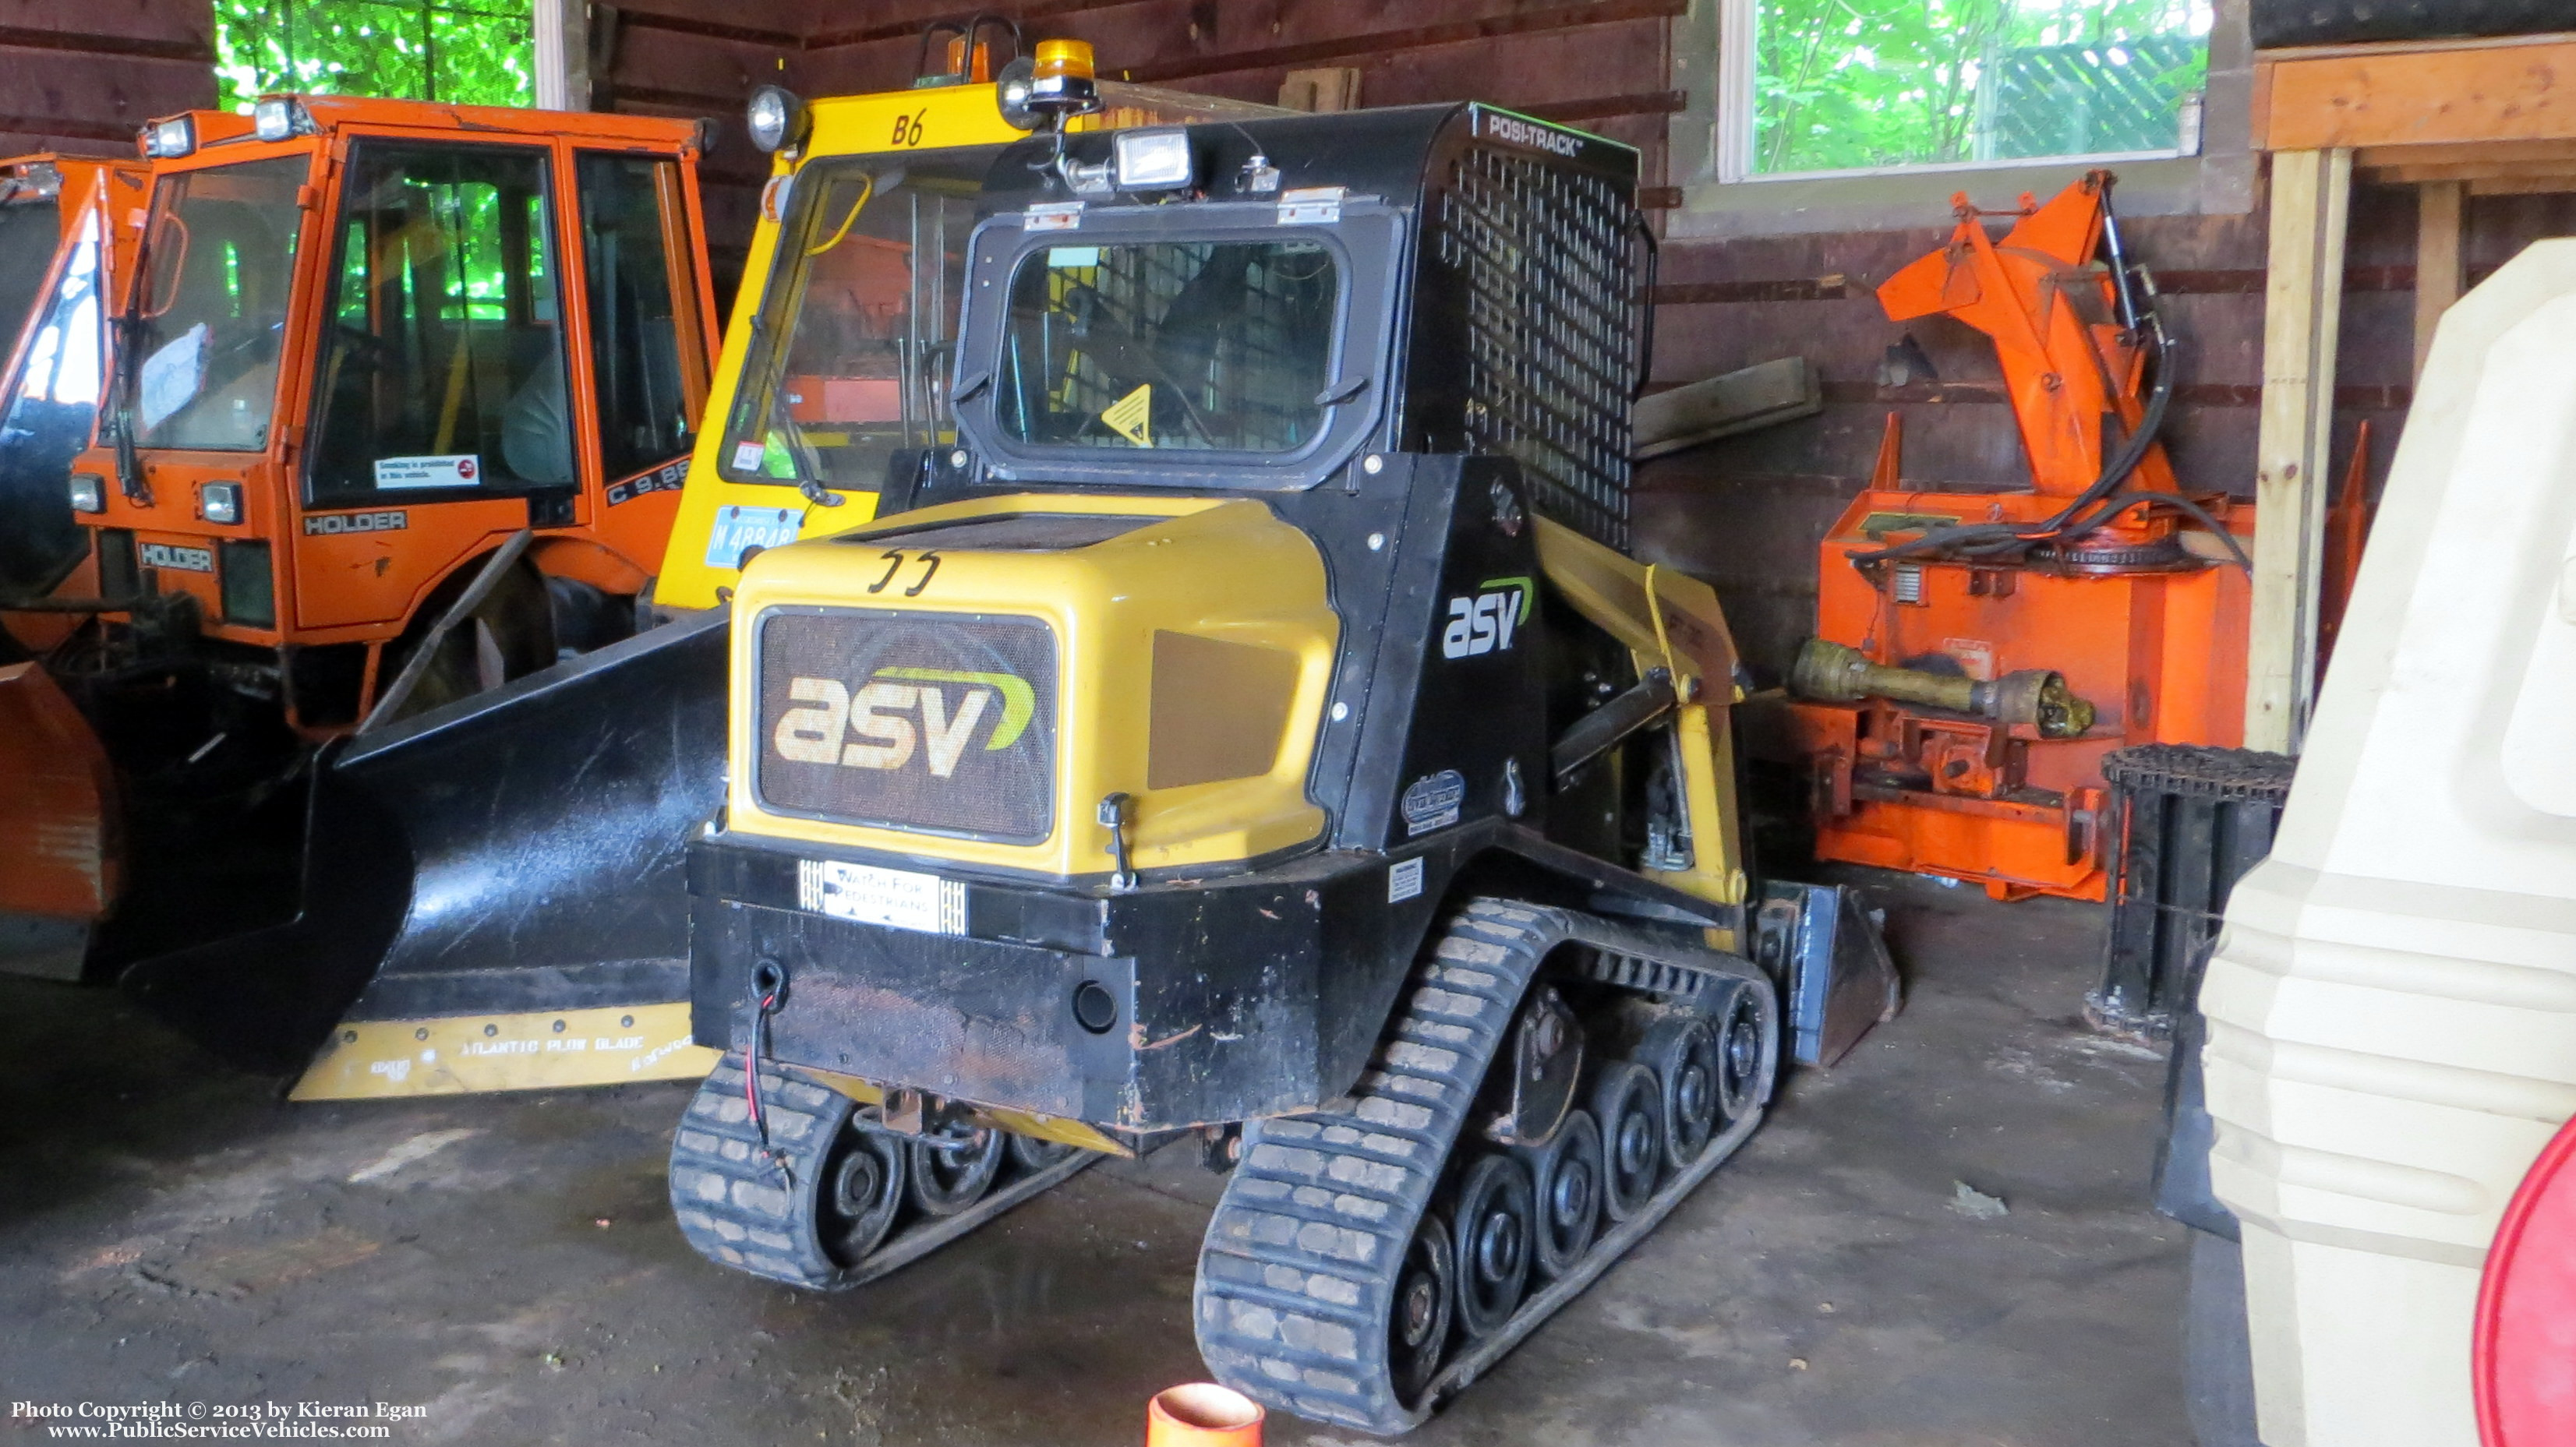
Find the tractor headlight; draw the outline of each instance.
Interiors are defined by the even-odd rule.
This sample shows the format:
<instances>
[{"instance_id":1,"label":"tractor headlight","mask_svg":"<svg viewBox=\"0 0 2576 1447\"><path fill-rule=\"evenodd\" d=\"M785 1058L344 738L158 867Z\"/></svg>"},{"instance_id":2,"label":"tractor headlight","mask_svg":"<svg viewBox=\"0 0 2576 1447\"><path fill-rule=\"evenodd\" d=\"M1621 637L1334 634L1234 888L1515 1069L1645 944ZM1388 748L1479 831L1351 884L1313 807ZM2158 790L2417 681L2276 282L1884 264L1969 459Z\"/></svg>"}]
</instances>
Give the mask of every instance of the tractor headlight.
<instances>
[{"instance_id":1,"label":"tractor headlight","mask_svg":"<svg viewBox=\"0 0 2576 1447\"><path fill-rule=\"evenodd\" d=\"M104 513L105 481L102 476L91 474L75 474L69 478L68 487L70 505L75 512L95 514Z\"/></svg>"},{"instance_id":2,"label":"tractor headlight","mask_svg":"<svg viewBox=\"0 0 2576 1447\"><path fill-rule=\"evenodd\" d=\"M143 156L152 159L171 159L187 157L195 150L197 142L193 119L184 115L150 123L144 129L140 139Z\"/></svg>"},{"instance_id":3,"label":"tractor headlight","mask_svg":"<svg viewBox=\"0 0 2576 1447\"><path fill-rule=\"evenodd\" d=\"M806 106L794 95L782 87L766 85L755 91L747 106L746 119L750 138L761 151L770 152L801 145L810 120Z\"/></svg>"},{"instance_id":4,"label":"tractor headlight","mask_svg":"<svg viewBox=\"0 0 2576 1447\"><path fill-rule=\"evenodd\" d=\"M199 491L200 512L204 521L217 524L238 524L241 520L241 485L236 482L211 482L203 485Z\"/></svg>"},{"instance_id":5,"label":"tractor headlight","mask_svg":"<svg viewBox=\"0 0 2576 1447\"><path fill-rule=\"evenodd\" d=\"M1173 190L1188 188L1194 179L1194 166L1187 131L1179 129L1124 130L1115 135L1115 181L1120 190Z\"/></svg>"},{"instance_id":6,"label":"tractor headlight","mask_svg":"<svg viewBox=\"0 0 2576 1447\"><path fill-rule=\"evenodd\" d=\"M300 102L290 97L273 97L259 100L253 109L254 131L257 139L266 142L282 141L300 134L311 134L315 130L310 114Z\"/></svg>"}]
</instances>

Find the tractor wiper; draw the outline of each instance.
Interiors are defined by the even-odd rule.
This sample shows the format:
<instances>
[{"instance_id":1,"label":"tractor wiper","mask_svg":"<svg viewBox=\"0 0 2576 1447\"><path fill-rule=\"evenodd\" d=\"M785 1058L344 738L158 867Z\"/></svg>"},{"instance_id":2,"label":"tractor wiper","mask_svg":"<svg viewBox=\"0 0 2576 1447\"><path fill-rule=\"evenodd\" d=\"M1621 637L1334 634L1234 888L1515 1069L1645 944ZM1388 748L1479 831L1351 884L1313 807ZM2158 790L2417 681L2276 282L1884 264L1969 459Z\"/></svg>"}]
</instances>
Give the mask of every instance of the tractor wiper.
<instances>
[{"instance_id":1,"label":"tractor wiper","mask_svg":"<svg viewBox=\"0 0 2576 1447\"><path fill-rule=\"evenodd\" d=\"M114 433L116 471L121 492L136 507L150 507L154 499L141 468L134 433L133 397L138 384L143 295L149 263L149 242L152 231L148 221L137 243L132 272L123 305L111 321L116 347L107 375L107 414Z\"/></svg>"}]
</instances>

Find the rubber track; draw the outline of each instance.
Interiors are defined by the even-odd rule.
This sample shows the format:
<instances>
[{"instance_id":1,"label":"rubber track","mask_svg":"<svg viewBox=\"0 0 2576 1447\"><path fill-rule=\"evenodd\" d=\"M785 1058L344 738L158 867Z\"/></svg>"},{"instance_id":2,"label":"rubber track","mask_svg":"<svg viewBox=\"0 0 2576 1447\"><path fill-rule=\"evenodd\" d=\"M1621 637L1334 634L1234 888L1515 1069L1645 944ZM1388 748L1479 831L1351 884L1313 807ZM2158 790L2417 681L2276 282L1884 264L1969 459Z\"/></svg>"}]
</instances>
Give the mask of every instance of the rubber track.
<instances>
[{"instance_id":1,"label":"rubber track","mask_svg":"<svg viewBox=\"0 0 2576 1447\"><path fill-rule=\"evenodd\" d=\"M1460 1348L1418 1404L1395 1400L1384 1357L1391 1296L1406 1247L1443 1176L1448 1157L1524 991L1545 957L1561 943L1581 939L1624 954L1683 961L1698 971L1770 984L1748 963L1672 944L1569 911L1481 898L1467 903L1416 973L1407 1006L1393 1021L1352 1095L1324 1110L1247 1125L1244 1153L1211 1222L1198 1267L1196 1329L1203 1356L1218 1379L1279 1410L1386 1435L1414 1427L1603 1271L1734 1150L1760 1120L1759 1106L1729 1127L1688 1170L1661 1188L1644 1212L1597 1242L1572 1273L1531 1294L1501 1331Z\"/></svg>"},{"instance_id":2,"label":"rubber track","mask_svg":"<svg viewBox=\"0 0 2576 1447\"><path fill-rule=\"evenodd\" d=\"M804 1191L789 1191L777 1166L762 1155L745 1099L742 1057L729 1051L694 1096L674 1136L669 1178L674 1215L689 1243L710 1260L740 1271L808 1289L840 1290L876 1279L918 1259L1094 1163L1099 1154L1083 1150L1042 1171L1014 1176L1006 1154L1003 1177L972 1209L953 1217L926 1218L908 1205L894 1233L855 1268L840 1268L819 1250ZM821 1155L855 1105L848 1097L804 1077L792 1067L772 1066L761 1071L761 1094L771 1147L785 1157L800 1186L822 1167Z\"/></svg>"}]
</instances>

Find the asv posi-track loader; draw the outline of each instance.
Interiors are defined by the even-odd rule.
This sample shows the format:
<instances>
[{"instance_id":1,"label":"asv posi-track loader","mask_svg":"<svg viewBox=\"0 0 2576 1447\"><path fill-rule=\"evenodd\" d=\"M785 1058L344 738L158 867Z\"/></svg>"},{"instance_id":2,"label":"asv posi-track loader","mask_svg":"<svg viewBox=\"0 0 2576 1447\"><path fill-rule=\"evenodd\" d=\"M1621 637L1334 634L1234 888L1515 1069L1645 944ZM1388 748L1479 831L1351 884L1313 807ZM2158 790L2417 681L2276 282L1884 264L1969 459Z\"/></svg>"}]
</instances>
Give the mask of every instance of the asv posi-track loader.
<instances>
[{"instance_id":1,"label":"asv posi-track loader","mask_svg":"<svg viewBox=\"0 0 2576 1447\"><path fill-rule=\"evenodd\" d=\"M1749 887L1741 863L1728 728L1737 658L1709 588L1626 557L1628 408L1641 360L1636 154L1620 145L1478 105L1032 139L994 164L970 243L953 386L958 439L889 491L873 525L760 553L734 595L727 809L691 848L693 1026L727 1052L675 1131L671 1196L688 1240L720 1264L809 1288L849 1287L905 1263L1095 1160L1194 1128L1233 1173L1202 1250L1194 1316L1210 1369L1273 1407L1378 1433L1411 1427L1589 1282L1747 1139L1769 1099L1782 1046L1782 984L1824 1006L1843 947L1842 1034L1881 1015L1892 981L1872 933L1830 890Z\"/></svg>"}]
</instances>

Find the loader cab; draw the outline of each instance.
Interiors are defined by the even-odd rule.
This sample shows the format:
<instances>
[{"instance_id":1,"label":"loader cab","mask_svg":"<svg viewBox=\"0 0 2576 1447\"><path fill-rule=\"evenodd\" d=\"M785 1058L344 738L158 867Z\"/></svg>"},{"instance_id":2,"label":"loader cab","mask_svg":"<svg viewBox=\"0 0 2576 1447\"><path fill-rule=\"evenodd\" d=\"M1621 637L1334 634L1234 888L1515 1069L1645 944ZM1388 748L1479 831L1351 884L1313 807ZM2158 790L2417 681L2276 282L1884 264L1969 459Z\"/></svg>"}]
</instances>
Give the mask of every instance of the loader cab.
<instances>
[{"instance_id":1,"label":"loader cab","mask_svg":"<svg viewBox=\"0 0 2576 1447\"><path fill-rule=\"evenodd\" d=\"M714 388L708 428L690 464L687 494L656 584L655 603L671 615L721 605L730 594L747 554L869 522L891 469L953 446L957 433L950 399L969 236L983 211L987 177L1006 145L1026 138L1031 117L1006 110L1004 87L972 78L959 73L924 78L913 91L799 101L787 96L803 139L783 148L767 188ZM1102 130L1193 121L1249 121L1291 114L1276 107L1103 81L1101 113L1074 119L1073 127Z\"/></svg>"},{"instance_id":2,"label":"loader cab","mask_svg":"<svg viewBox=\"0 0 2576 1447\"><path fill-rule=\"evenodd\" d=\"M137 283L122 312L127 353L113 376L111 422L81 464L105 589L155 600L185 595L198 634L218 648L293 649L275 684L308 735L354 724L429 611L460 590L479 559L525 528L537 572L611 599L639 593L657 564L708 385L713 311L698 241L694 128L675 122L324 97L269 97L252 117L200 111L146 128L155 174ZM532 582L535 613L502 639L510 677L554 661L558 627Z\"/></svg>"},{"instance_id":3,"label":"loader cab","mask_svg":"<svg viewBox=\"0 0 2576 1447\"><path fill-rule=\"evenodd\" d=\"M1626 188L1634 157L1613 143L1478 104L1051 137L1020 144L994 165L973 248L954 389L964 448L935 461L922 490L1058 485L1294 492L1318 488L1376 452L1479 454L1518 461L1541 511L1614 548L1626 544L1628 380L1638 366L1634 284L1648 258ZM1562 253L1555 291L1540 303L1516 290L1533 247Z\"/></svg>"},{"instance_id":4,"label":"loader cab","mask_svg":"<svg viewBox=\"0 0 2576 1447\"><path fill-rule=\"evenodd\" d=\"M132 243L109 220L139 209L147 192L148 176L137 163L41 155L0 164L0 316L15 325L0 380L0 612L13 600L33 600L64 592L94 595L96 582L89 574L90 536L77 524L64 496L74 457L90 443L105 378L106 312L111 276L122 276ZM9 619L9 631L30 647L48 647L77 623L75 615L20 613Z\"/></svg>"}]
</instances>

